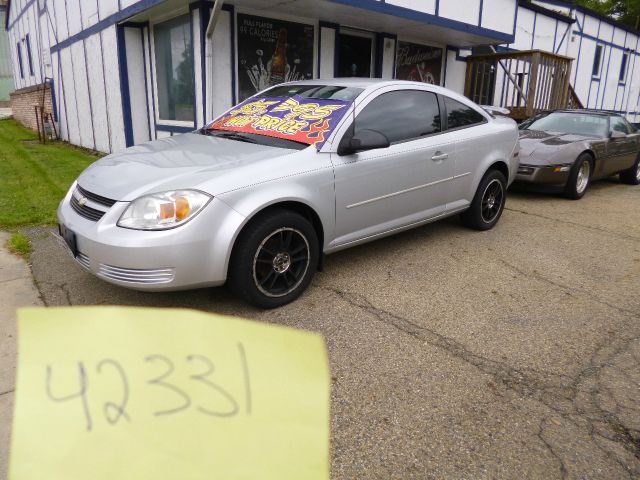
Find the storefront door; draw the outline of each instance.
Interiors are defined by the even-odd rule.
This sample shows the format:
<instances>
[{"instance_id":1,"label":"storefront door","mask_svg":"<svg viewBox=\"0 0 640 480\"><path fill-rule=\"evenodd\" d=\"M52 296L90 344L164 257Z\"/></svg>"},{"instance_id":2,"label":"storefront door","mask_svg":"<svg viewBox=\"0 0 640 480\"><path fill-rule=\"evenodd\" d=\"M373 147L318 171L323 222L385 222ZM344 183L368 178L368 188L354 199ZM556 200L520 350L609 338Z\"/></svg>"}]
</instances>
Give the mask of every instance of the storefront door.
<instances>
[{"instance_id":1,"label":"storefront door","mask_svg":"<svg viewBox=\"0 0 640 480\"><path fill-rule=\"evenodd\" d=\"M374 38L373 34L362 32L341 31L339 35L338 68L337 77L373 77L373 72Z\"/></svg>"}]
</instances>

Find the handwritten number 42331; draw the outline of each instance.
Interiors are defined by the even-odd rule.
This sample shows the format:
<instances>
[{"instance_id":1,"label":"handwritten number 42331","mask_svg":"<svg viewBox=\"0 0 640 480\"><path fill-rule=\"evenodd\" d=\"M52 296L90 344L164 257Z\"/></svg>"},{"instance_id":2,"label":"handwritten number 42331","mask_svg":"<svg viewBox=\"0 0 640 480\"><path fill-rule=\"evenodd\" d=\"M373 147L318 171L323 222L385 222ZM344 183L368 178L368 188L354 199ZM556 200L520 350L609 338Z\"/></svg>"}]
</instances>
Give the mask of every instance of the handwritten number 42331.
<instances>
[{"instance_id":1,"label":"handwritten number 42331","mask_svg":"<svg viewBox=\"0 0 640 480\"><path fill-rule=\"evenodd\" d=\"M205 386L216 393L218 408L215 409L193 402L190 395L172 382L174 363L171 359L163 355L156 354L145 357L144 361L162 368L159 374L146 382L172 396L172 400L165 409L153 412L154 416L164 416L176 414L193 407L200 413L213 417L233 417L240 414L241 406L235 396L223 387L213 381L211 377L215 370L213 362L205 355L188 355L184 361L198 368L196 373L190 375L189 379ZM116 375L120 380L122 387L118 402L110 401L103 403L103 413L108 423L113 425L121 421L131 422L127 408L130 393L128 376L122 365L117 360L106 358L96 364L96 373ZM92 431L93 422L88 399L88 374L84 362L78 362L79 389L74 393L63 395L55 394L53 383L53 368L48 364L46 368L46 392L49 399L54 402L65 402L79 399L86 422L86 431ZM239 341L237 346L244 387L244 413L250 416L252 407L251 398L251 389L248 364L243 344Z\"/></svg>"}]
</instances>

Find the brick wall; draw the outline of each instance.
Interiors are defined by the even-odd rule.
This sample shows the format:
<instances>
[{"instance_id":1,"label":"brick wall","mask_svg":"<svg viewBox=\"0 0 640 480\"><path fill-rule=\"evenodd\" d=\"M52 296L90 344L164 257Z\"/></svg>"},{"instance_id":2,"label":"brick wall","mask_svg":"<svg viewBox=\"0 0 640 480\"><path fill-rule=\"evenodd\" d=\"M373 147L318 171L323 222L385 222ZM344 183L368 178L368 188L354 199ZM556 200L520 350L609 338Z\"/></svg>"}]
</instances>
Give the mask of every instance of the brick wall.
<instances>
[{"instance_id":1,"label":"brick wall","mask_svg":"<svg viewBox=\"0 0 640 480\"><path fill-rule=\"evenodd\" d=\"M43 84L17 90L10 94L10 104L12 111L13 117L25 126L37 131L37 126L35 108L36 105L42 105L43 97ZM49 113L53 113L53 109L51 93L49 85L45 85L44 102L45 112Z\"/></svg>"}]
</instances>

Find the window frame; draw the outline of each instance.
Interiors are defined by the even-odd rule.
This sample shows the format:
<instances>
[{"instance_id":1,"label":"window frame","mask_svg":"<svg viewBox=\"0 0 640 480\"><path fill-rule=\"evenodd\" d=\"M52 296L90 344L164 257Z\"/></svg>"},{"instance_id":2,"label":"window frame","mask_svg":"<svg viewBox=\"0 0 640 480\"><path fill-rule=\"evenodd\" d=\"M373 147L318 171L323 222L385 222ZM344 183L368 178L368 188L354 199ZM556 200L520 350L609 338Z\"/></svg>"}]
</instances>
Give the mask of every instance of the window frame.
<instances>
[{"instance_id":1,"label":"window frame","mask_svg":"<svg viewBox=\"0 0 640 480\"><path fill-rule=\"evenodd\" d=\"M158 126L163 127L190 127L197 128L197 91L195 83L195 61L196 63L193 33L193 22L192 13L188 8L184 8L177 11L174 11L166 15L160 16L149 22L150 36L149 34L150 48L149 56L153 80L151 84L153 91L154 113L156 131ZM188 16L189 27L191 38L191 44L193 59L192 77L194 81L193 87L194 91L194 116L192 120L173 120L161 119L160 115L158 91L158 76L155 51L155 28L159 25L185 15Z\"/></svg>"},{"instance_id":2,"label":"window frame","mask_svg":"<svg viewBox=\"0 0 640 480\"><path fill-rule=\"evenodd\" d=\"M593 79L600 80L602 71L603 62L605 51L605 45L600 43L596 43L593 62L592 65L592 73L591 78ZM597 71L595 74L594 72L596 65L596 59L598 50L601 52L598 59Z\"/></svg>"},{"instance_id":3,"label":"window frame","mask_svg":"<svg viewBox=\"0 0 640 480\"><path fill-rule=\"evenodd\" d=\"M610 115L608 119L609 121L609 136L614 131L613 126L613 120L615 119L619 119L623 125L627 128L627 132L622 132L628 135L634 133L635 127L628 122L624 116L620 115Z\"/></svg>"},{"instance_id":4,"label":"window frame","mask_svg":"<svg viewBox=\"0 0 640 480\"><path fill-rule=\"evenodd\" d=\"M442 97L442 104L441 113L444 109L445 114L442 119L443 126L446 127L441 131L446 132L453 132L463 130L469 128L474 127L488 123L489 121L487 117L488 113L483 110L482 112L477 109L458 100L450 96L441 94L438 96ZM468 107L480 115L483 119L482 121L475 123L461 126L453 128L449 128L448 123L448 110L446 106L445 98L456 102Z\"/></svg>"},{"instance_id":5,"label":"window frame","mask_svg":"<svg viewBox=\"0 0 640 480\"><path fill-rule=\"evenodd\" d=\"M629 52L623 51L618 81L618 85L625 85L627 80L629 63Z\"/></svg>"}]
</instances>

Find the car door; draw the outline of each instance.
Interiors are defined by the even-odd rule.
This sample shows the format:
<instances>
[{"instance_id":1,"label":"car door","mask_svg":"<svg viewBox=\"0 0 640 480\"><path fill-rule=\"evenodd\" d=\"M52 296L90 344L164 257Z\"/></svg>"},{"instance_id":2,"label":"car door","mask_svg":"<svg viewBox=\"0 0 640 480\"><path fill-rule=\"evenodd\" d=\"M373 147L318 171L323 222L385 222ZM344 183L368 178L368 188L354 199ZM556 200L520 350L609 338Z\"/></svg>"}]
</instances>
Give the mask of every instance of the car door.
<instances>
[{"instance_id":1,"label":"car door","mask_svg":"<svg viewBox=\"0 0 640 480\"><path fill-rule=\"evenodd\" d=\"M382 132L390 141L390 147L341 156L332 152L335 180L336 224L334 246L351 243L440 215L444 212L448 198L448 181L453 177L454 161L454 144L446 141L441 134L441 118L437 95L425 89L399 89L387 88L378 91L356 106L355 120L342 137L355 134L366 129Z\"/></svg>"},{"instance_id":2,"label":"car door","mask_svg":"<svg viewBox=\"0 0 640 480\"><path fill-rule=\"evenodd\" d=\"M467 105L443 94L443 103L446 113L445 124L447 135L450 135L456 146L454 178L450 186L451 198L447 210L459 210L469 205L475 194L474 178L478 168L479 160L484 158L497 147L495 137L487 134L488 129L484 127L488 122L484 115Z\"/></svg>"},{"instance_id":3,"label":"car door","mask_svg":"<svg viewBox=\"0 0 640 480\"><path fill-rule=\"evenodd\" d=\"M606 174L611 175L632 167L635 161L637 153L637 143L631 131L630 127L624 118L616 115L610 117L610 132L619 132L625 135L624 137L610 137L607 143L607 160L605 168Z\"/></svg>"}]
</instances>

